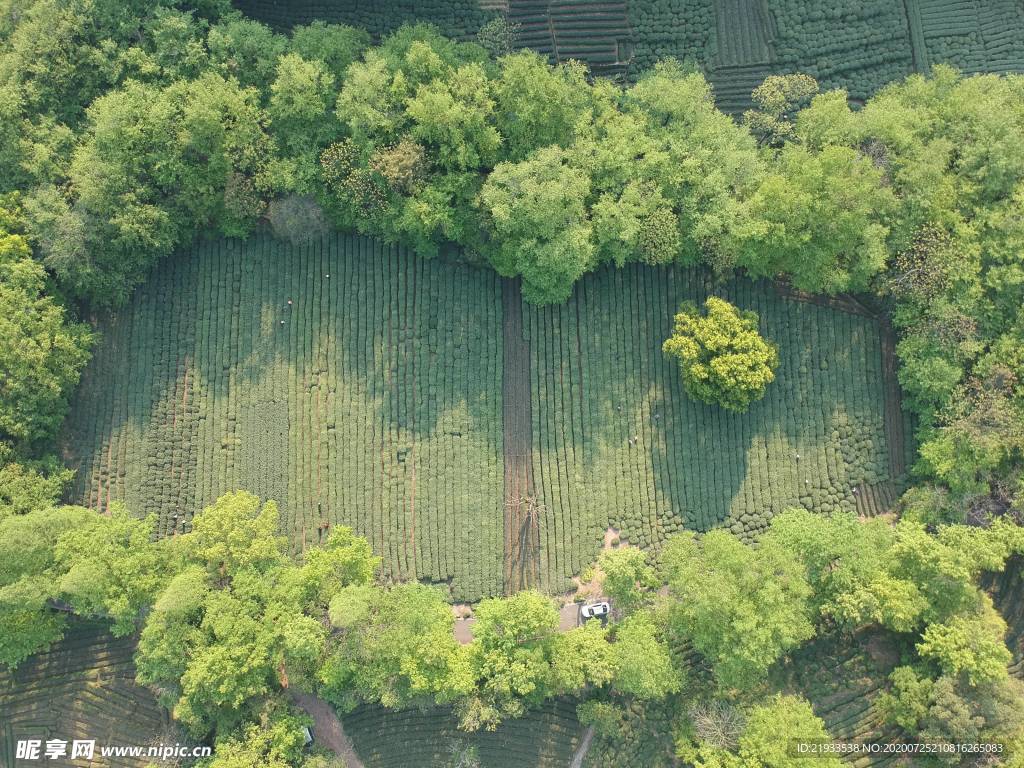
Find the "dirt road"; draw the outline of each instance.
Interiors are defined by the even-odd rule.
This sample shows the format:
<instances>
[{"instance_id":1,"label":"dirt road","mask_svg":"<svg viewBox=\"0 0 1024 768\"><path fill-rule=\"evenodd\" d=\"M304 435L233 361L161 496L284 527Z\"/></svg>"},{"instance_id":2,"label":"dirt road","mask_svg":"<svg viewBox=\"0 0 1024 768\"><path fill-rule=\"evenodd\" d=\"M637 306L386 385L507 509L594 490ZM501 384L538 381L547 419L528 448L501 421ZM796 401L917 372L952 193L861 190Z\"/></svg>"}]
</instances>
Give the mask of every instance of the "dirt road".
<instances>
[{"instance_id":1,"label":"dirt road","mask_svg":"<svg viewBox=\"0 0 1024 768\"><path fill-rule=\"evenodd\" d=\"M341 722L333 710L327 703L312 695L295 691L291 691L291 695L296 704L314 719L314 735L315 739L334 752L342 761L347 768L364 768L344 730Z\"/></svg>"}]
</instances>

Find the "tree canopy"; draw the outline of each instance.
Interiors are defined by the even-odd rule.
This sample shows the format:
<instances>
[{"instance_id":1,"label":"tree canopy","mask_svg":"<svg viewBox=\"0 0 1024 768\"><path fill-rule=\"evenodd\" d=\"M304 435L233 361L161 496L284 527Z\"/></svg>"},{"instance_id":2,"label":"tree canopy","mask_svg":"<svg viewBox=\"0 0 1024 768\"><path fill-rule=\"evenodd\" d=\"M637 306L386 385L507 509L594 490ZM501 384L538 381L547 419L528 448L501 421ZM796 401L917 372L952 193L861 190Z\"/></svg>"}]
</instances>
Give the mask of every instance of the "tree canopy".
<instances>
[{"instance_id":1,"label":"tree canopy","mask_svg":"<svg viewBox=\"0 0 1024 768\"><path fill-rule=\"evenodd\" d=\"M691 531L675 535L667 543L662 554L662 565L671 595L675 598L669 612L669 624L690 641L708 660L723 691L748 689L763 680L770 666L786 652L814 636L809 601L811 592L802 564L789 551L767 542L755 550L724 531L712 530L698 540Z\"/></svg>"},{"instance_id":2,"label":"tree canopy","mask_svg":"<svg viewBox=\"0 0 1024 768\"><path fill-rule=\"evenodd\" d=\"M672 336L664 342L663 352L679 359L686 392L692 397L706 403L719 405L731 411L744 411L754 401L763 397L768 386L774 379L774 370L778 364L778 352L775 346L761 337L758 331L756 313L740 310L722 299L712 296L705 301L706 315L701 315L694 304L685 305L676 317Z\"/></svg>"},{"instance_id":3,"label":"tree canopy","mask_svg":"<svg viewBox=\"0 0 1024 768\"><path fill-rule=\"evenodd\" d=\"M556 695L586 693L589 721L622 735L646 718L677 739L677 756L697 766L801 766L783 744L828 734L805 700L766 692L770 670L817 632L884 631L903 654L876 706L887 723L918 739L951 744L998 739L1019 755L1024 739L1021 685L1007 674L1006 624L978 583L1024 549L1017 521L1024 518L1024 117L1021 75L962 75L945 66L892 83L856 109L843 91L822 91L806 74L769 78L753 93L754 107L740 122L717 110L707 77L676 61L663 61L628 86L590 77L579 63L551 65L535 52L511 52L509 28L492 24L479 44L449 40L427 25L407 25L375 44L361 29L319 22L279 33L241 16L226 2L18 0L0 14L0 661L11 668L60 639L71 614L107 620L116 635L141 631L137 671L195 736L217 741L212 768L294 765L302 760L301 718L287 704L287 690L317 691L343 710L361 704L454 706L463 728L493 727ZM717 280L737 273L785 281L800 292L863 294L894 326L904 404L917 424L918 457L896 522L786 510L752 548L724 531L680 534L649 555L629 547L601 554L598 565L616 610L611 623L560 632L553 602L537 591L490 599L477 606L472 642L454 642L450 605L433 585L377 583L378 557L353 530L336 526L322 545L293 560L282 543L276 505L239 490L195 515L184 534L156 542L153 522L117 506L103 514L58 503L71 477L55 458L55 439L97 334L78 319L123 304L157 261L204 232L243 237L265 225L278 237L306 243L333 225L412 246L426 259L456 245L461 257L520 280L527 302L564 302L583 275L605 265L703 265ZM664 351L679 358L686 390L696 399L740 411L764 395L778 361L777 349L758 334L758 318L712 296L701 311L684 307ZM729 704L696 715L679 704L683 698Z\"/></svg>"},{"instance_id":4,"label":"tree canopy","mask_svg":"<svg viewBox=\"0 0 1024 768\"><path fill-rule=\"evenodd\" d=\"M5 341L0 347L0 441L15 446L45 440L54 436L68 410L70 396L89 357L89 351L94 335L87 326L73 322L58 301L46 294L46 273L42 265L34 260L26 238L5 228L4 216L0 216L0 337ZM10 215L8 223L13 226L18 222Z\"/></svg>"}]
</instances>

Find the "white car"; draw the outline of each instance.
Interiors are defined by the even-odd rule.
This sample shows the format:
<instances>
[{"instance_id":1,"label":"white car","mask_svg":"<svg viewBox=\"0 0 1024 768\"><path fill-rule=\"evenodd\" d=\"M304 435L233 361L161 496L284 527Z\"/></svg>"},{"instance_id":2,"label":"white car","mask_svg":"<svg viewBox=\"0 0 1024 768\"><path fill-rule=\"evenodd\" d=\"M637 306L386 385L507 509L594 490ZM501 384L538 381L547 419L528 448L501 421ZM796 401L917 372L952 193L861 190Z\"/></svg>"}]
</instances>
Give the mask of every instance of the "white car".
<instances>
[{"instance_id":1,"label":"white car","mask_svg":"<svg viewBox=\"0 0 1024 768\"><path fill-rule=\"evenodd\" d=\"M587 621L593 619L599 619L603 622L606 621L610 611L610 604L607 602L594 603L581 605L579 609L579 625Z\"/></svg>"}]
</instances>

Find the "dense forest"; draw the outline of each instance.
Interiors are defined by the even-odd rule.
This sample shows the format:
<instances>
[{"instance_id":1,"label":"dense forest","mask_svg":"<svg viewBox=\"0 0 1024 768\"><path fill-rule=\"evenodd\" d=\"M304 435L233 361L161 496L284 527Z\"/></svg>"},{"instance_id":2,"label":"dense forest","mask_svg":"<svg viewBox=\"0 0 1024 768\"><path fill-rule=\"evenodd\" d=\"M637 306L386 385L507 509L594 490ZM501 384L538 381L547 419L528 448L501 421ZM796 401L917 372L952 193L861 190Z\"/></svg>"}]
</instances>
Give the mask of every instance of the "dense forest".
<instances>
[{"instance_id":1,"label":"dense forest","mask_svg":"<svg viewBox=\"0 0 1024 768\"><path fill-rule=\"evenodd\" d=\"M61 639L74 615L108 620L114 635L139 635L136 668L191 739L217 744L211 768L329 764L303 751L302 718L288 694L312 691L344 713L360 706L451 706L463 730L489 729L559 696L577 697L579 718L611 741L655 743L650 765L681 763L702 767L836 765L836 758L795 758L789 742L829 738L809 702L771 682L815 638L882 636L899 659L878 702L886 723L910 741L999 743L1001 765L1024 761L1024 686L1008 672L1007 624L981 585L1024 550L1024 122L1024 76L960 74L945 66L889 84L855 109L842 89L824 91L807 75L770 76L753 94L754 107L738 119L717 110L708 80L694 65L665 59L627 85L590 76L585 67L514 49L507 24L491 22L474 42L453 42L428 25L406 25L379 41L352 27L314 22L283 34L242 16L225 2L2 0L0 21L0 663L12 668ZM622 547L601 553L593 569L617 610L613 621L560 632L551 598L531 589L479 602L471 643L456 642L448 597L431 585L378 579L379 553L347 527L337 527L299 559L289 555L274 502L237 489L196 515L184 534L158 539L150 510L116 508L109 515L64 503L71 480L56 443L77 383L99 337L93 319L123 306L151 272L200 237L267 233L294 245L320 238L335 229L412 247L421 259L457 257L521 282L525 301L541 306L565 302L583 277L603 266L699 265L717 280L764 277L811 295L855 294L885 315L895 330L904 408L913 415L918 456L895 514L867 520L794 508L774 517L752 545L726 529L678 532L657 548ZM716 298L681 311L666 345L692 398L741 412L771 387L781 339L760 339L756 318ZM982 765L977 755L944 754L934 764Z\"/></svg>"}]
</instances>

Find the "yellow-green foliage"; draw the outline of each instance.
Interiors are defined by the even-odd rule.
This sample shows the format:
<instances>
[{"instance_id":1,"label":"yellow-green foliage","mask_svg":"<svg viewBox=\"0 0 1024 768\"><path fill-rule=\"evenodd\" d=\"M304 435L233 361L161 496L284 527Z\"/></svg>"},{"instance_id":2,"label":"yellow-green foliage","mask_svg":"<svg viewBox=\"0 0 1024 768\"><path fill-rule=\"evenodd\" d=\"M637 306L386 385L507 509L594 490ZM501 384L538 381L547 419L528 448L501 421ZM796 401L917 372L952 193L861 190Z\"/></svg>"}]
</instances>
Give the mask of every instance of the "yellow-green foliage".
<instances>
[{"instance_id":1,"label":"yellow-green foliage","mask_svg":"<svg viewBox=\"0 0 1024 768\"><path fill-rule=\"evenodd\" d=\"M685 305L676 317L673 335L663 345L665 353L679 358L687 394L706 403L715 403L734 411L744 411L753 401L763 398L767 387L774 379L774 370L779 360L777 348L758 334L758 318L756 313L739 310L725 300L710 296L705 303L707 314L702 316L693 304Z\"/></svg>"}]
</instances>

